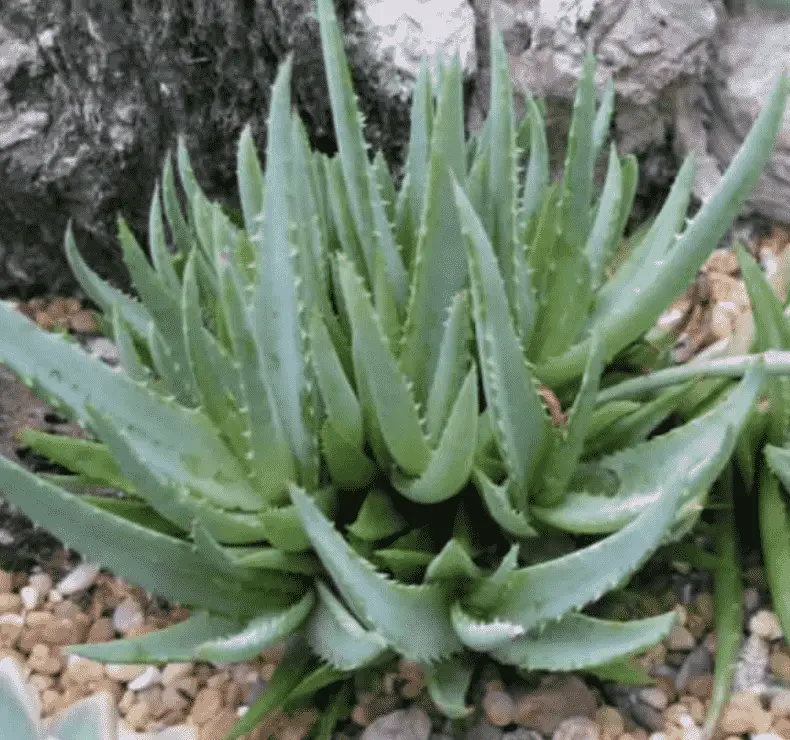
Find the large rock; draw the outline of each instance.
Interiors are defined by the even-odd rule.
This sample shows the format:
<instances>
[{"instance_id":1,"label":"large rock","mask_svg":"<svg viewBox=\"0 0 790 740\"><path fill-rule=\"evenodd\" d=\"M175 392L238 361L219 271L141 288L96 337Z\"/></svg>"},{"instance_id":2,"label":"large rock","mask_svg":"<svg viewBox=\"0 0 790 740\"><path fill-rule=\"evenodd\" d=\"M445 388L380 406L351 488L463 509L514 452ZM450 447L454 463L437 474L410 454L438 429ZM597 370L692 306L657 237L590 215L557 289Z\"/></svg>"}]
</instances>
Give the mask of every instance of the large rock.
<instances>
[{"instance_id":1,"label":"large rock","mask_svg":"<svg viewBox=\"0 0 790 740\"><path fill-rule=\"evenodd\" d=\"M0 5L0 295L58 291L74 287L62 256L62 237L68 220L73 219L81 250L100 272L117 280L125 279L115 241L115 214L121 209L139 235L145 231L148 202L167 149L174 146L176 133L184 131L198 177L211 196L231 201L235 198L234 155L239 131L249 119L261 149L270 88L277 68L288 52L294 52L293 97L315 146L333 151L334 141L313 0L253 0L229 3L219 0L184 3L176 0L72 3L65 0L4 0ZM467 69L474 70L474 20L467 2L398 3L400 15L373 1L360 4L342 0L337 2L357 90L366 119L368 140L397 163L408 135L408 84L415 55L461 44ZM388 57L382 39L397 30L399 52Z\"/></svg>"}]
</instances>

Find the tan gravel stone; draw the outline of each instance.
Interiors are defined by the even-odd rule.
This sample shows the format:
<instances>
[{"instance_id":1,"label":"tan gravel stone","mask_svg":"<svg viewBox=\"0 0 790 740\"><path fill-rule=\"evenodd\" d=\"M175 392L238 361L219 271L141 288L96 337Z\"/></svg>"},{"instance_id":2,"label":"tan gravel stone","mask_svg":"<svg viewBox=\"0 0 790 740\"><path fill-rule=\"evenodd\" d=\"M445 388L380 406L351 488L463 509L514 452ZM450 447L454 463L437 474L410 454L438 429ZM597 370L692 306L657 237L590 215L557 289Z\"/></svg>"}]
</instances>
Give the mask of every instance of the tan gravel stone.
<instances>
[{"instance_id":1,"label":"tan gravel stone","mask_svg":"<svg viewBox=\"0 0 790 740\"><path fill-rule=\"evenodd\" d=\"M518 697L515 717L515 721L526 728L536 730L544 734L552 734L563 720L579 716L594 717L597 707L597 701L589 688L580 678L573 676L555 676L547 679L536 689Z\"/></svg>"},{"instance_id":2,"label":"tan gravel stone","mask_svg":"<svg viewBox=\"0 0 790 740\"><path fill-rule=\"evenodd\" d=\"M133 704L126 713L125 718L126 723L133 729L139 731L144 729L150 718L150 707L145 701L139 700Z\"/></svg>"},{"instance_id":3,"label":"tan gravel stone","mask_svg":"<svg viewBox=\"0 0 790 740\"><path fill-rule=\"evenodd\" d=\"M185 676L175 681L173 687L180 691L190 698L193 698L197 695L199 687L199 683L196 676Z\"/></svg>"},{"instance_id":4,"label":"tan gravel stone","mask_svg":"<svg viewBox=\"0 0 790 740\"><path fill-rule=\"evenodd\" d=\"M32 647L30 655L27 661L28 666L35 672L47 675L56 675L62 670L63 662L62 658L51 654L49 646L42 644L37 644Z\"/></svg>"},{"instance_id":5,"label":"tan gravel stone","mask_svg":"<svg viewBox=\"0 0 790 740\"><path fill-rule=\"evenodd\" d=\"M625 723L623 718L619 711L614 707L606 705L598 708L595 717L595 722L600 726L602 740L615 740L625 732Z\"/></svg>"},{"instance_id":6,"label":"tan gravel stone","mask_svg":"<svg viewBox=\"0 0 790 740\"><path fill-rule=\"evenodd\" d=\"M665 641L669 650L674 651L691 651L696 645L696 640L689 630L684 626L678 624L673 629Z\"/></svg>"},{"instance_id":7,"label":"tan gravel stone","mask_svg":"<svg viewBox=\"0 0 790 740\"><path fill-rule=\"evenodd\" d=\"M783 690L778 692L771 697L770 706L771 714L775 717L790 717L790 690Z\"/></svg>"},{"instance_id":8,"label":"tan gravel stone","mask_svg":"<svg viewBox=\"0 0 790 740\"><path fill-rule=\"evenodd\" d=\"M28 677L28 681L40 694L47 689L52 688L55 684L55 680L53 676L43 675L44 674L33 673Z\"/></svg>"},{"instance_id":9,"label":"tan gravel stone","mask_svg":"<svg viewBox=\"0 0 790 740\"><path fill-rule=\"evenodd\" d=\"M562 721L552 735L552 740L599 740L600 736L600 729L596 723L587 717L573 717Z\"/></svg>"},{"instance_id":10,"label":"tan gravel stone","mask_svg":"<svg viewBox=\"0 0 790 740\"><path fill-rule=\"evenodd\" d=\"M168 712L176 710L180 711L188 708L189 704L184 695L172 686L165 686L162 691L161 699L166 711Z\"/></svg>"},{"instance_id":11,"label":"tan gravel stone","mask_svg":"<svg viewBox=\"0 0 790 740\"><path fill-rule=\"evenodd\" d=\"M62 679L65 684L71 683L80 684L85 684L92 681L98 681L104 678L105 674L104 665L100 663L84 658L78 658L75 660L70 660Z\"/></svg>"},{"instance_id":12,"label":"tan gravel stone","mask_svg":"<svg viewBox=\"0 0 790 740\"><path fill-rule=\"evenodd\" d=\"M749 621L749 631L767 640L779 640L783 635L782 627L776 614L770 610L762 609L753 614Z\"/></svg>"},{"instance_id":13,"label":"tan gravel stone","mask_svg":"<svg viewBox=\"0 0 790 740\"><path fill-rule=\"evenodd\" d=\"M104 672L107 677L112 680L127 683L138 677L146 670L147 665L119 664L106 664L104 667Z\"/></svg>"},{"instance_id":14,"label":"tan gravel stone","mask_svg":"<svg viewBox=\"0 0 790 740\"><path fill-rule=\"evenodd\" d=\"M685 685L684 689L688 694L703 700L711 698L713 687L713 675L702 675L689 678Z\"/></svg>"},{"instance_id":15,"label":"tan gravel stone","mask_svg":"<svg viewBox=\"0 0 790 740\"><path fill-rule=\"evenodd\" d=\"M212 688L205 688L200 690L195 698L194 706L191 715L192 719L196 724L201 725L207 722L219 712L222 707L223 698L220 690Z\"/></svg>"},{"instance_id":16,"label":"tan gravel stone","mask_svg":"<svg viewBox=\"0 0 790 740\"><path fill-rule=\"evenodd\" d=\"M790 719L783 717L775 721L772 727L773 732L786 740L790 740Z\"/></svg>"},{"instance_id":17,"label":"tan gravel stone","mask_svg":"<svg viewBox=\"0 0 790 740\"><path fill-rule=\"evenodd\" d=\"M516 706L512 697L508 694L502 691L487 692L483 699L483 708L487 721L492 725L498 727L502 727L510 724L514 721Z\"/></svg>"},{"instance_id":18,"label":"tan gravel stone","mask_svg":"<svg viewBox=\"0 0 790 740\"><path fill-rule=\"evenodd\" d=\"M52 645L63 646L74 643L75 639L75 625L70 619L60 619L52 621L44 627L42 631L42 640Z\"/></svg>"},{"instance_id":19,"label":"tan gravel stone","mask_svg":"<svg viewBox=\"0 0 790 740\"><path fill-rule=\"evenodd\" d=\"M227 734L234 725L238 719L234 711L227 709L222 709L199 728L199 740L224 740Z\"/></svg>"},{"instance_id":20,"label":"tan gravel stone","mask_svg":"<svg viewBox=\"0 0 790 740\"><path fill-rule=\"evenodd\" d=\"M770 667L771 671L775 677L785 681L790 681L790 655L788 655L782 651L775 651L770 657Z\"/></svg>"},{"instance_id":21,"label":"tan gravel stone","mask_svg":"<svg viewBox=\"0 0 790 740\"><path fill-rule=\"evenodd\" d=\"M108 618L99 618L89 628L85 641L87 643L101 643L111 641L115 636L115 632L112 626L112 621Z\"/></svg>"},{"instance_id":22,"label":"tan gravel stone","mask_svg":"<svg viewBox=\"0 0 790 740\"><path fill-rule=\"evenodd\" d=\"M18 594L3 592L5 593L0 593L0 614L12 613L16 613L21 610L22 602Z\"/></svg>"},{"instance_id":23,"label":"tan gravel stone","mask_svg":"<svg viewBox=\"0 0 790 740\"><path fill-rule=\"evenodd\" d=\"M0 646L7 647L13 647L16 643L23 629L24 623L24 619L21 615L15 614L5 614L0 617Z\"/></svg>"},{"instance_id":24,"label":"tan gravel stone","mask_svg":"<svg viewBox=\"0 0 790 740\"><path fill-rule=\"evenodd\" d=\"M194 668L194 663L173 663L165 666L162 670L162 675L161 680L163 685L168 686L173 684L179 679L190 674Z\"/></svg>"},{"instance_id":25,"label":"tan gravel stone","mask_svg":"<svg viewBox=\"0 0 790 740\"><path fill-rule=\"evenodd\" d=\"M0 594L4 594L12 592L13 579L12 574L7 571L0 569Z\"/></svg>"},{"instance_id":26,"label":"tan gravel stone","mask_svg":"<svg viewBox=\"0 0 790 740\"><path fill-rule=\"evenodd\" d=\"M126 690L118 703L118 709L121 714L125 715L131 707L136 701L136 696L134 692Z\"/></svg>"},{"instance_id":27,"label":"tan gravel stone","mask_svg":"<svg viewBox=\"0 0 790 740\"><path fill-rule=\"evenodd\" d=\"M52 714L60 699L61 695L58 691L51 689L47 689L42 692L40 699L41 699L42 715L45 716Z\"/></svg>"}]
</instances>

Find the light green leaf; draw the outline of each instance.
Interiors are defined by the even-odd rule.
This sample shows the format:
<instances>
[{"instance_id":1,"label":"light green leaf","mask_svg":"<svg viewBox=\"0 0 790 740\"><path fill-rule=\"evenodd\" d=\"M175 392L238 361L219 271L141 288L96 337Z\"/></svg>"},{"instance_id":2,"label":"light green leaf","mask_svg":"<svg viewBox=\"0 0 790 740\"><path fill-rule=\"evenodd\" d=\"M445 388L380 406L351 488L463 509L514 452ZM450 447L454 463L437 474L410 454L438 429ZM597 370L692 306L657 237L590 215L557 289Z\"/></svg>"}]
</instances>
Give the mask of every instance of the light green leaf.
<instances>
[{"instance_id":1,"label":"light green leaf","mask_svg":"<svg viewBox=\"0 0 790 740\"><path fill-rule=\"evenodd\" d=\"M442 711L443 715L451 719L461 719L468 716L474 711L474 707L466 704L466 698L469 691L475 666L474 657L467 653L445 660L435 665L426 666L426 674L428 693L435 705Z\"/></svg>"}]
</instances>

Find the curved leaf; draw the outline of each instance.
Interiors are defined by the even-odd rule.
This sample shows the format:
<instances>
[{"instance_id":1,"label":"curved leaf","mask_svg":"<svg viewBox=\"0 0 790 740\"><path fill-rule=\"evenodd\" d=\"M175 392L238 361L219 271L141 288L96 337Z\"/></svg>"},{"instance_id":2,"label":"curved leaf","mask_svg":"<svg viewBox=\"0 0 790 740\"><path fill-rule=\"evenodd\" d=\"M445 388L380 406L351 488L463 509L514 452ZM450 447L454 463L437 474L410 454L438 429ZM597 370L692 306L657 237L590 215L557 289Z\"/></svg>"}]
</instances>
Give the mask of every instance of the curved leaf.
<instances>
[{"instance_id":1,"label":"curved leaf","mask_svg":"<svg viewBox=\"0 0 790 740\"><path fill-rule=\"evenodd\" d=\"M442 711L443 715L451 719L461 719L468 716L474 711L474 707L466 704L466 698L469 691L475 666L473 657L466 653L431 666L426 666L426 674L428 693L435 705Z\"/></svg>"}]
</instances>

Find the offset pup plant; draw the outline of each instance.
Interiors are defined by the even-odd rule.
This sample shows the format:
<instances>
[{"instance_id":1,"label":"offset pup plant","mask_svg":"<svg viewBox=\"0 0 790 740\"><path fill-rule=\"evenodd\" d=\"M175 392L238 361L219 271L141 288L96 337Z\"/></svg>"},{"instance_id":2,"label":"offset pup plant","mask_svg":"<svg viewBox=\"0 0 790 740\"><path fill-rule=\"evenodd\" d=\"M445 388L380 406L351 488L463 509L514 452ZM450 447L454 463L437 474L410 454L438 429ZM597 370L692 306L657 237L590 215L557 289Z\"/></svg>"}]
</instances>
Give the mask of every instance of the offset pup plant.
<instances>
[{"instance_id":1,"label":"offset pup plant","mask_svg":"<svg viewBox=\"0 0 790 740\"><path fill-rule=\"evenodd\" d=\"M234 218L204 196L181 141L176 162L187 207L183 211L169 158L151 204L148 258L121 219L119 238L140 302L101 281L81 259L70 232L66 235L67 258L86 292L103 312L103 327L118 345L122 367L117 373L65 339L43 332L9 306L1 306L0 357L28 386L82 424L94 441L25 431L21 441L71 472L36 476L8 460L0 460L0 489L5 497L72 547L124 578L193 610L189 620L152 635L71 649L72 653L110 662L243 661L290 635L289 648L267 691L242 719L231 737L246 733L269 710L332 687L318 733L329 738L355 674L404 656L425 666L430 696L447 717L469 714L469 690L483 665L493 662L525 670L587 670L611 677L628 673L627 658L661 640L673 626L673 613L622 623L587 616L581 609L626 582L652 552L694 526L712 484L728 462L764 381L761 365L742 368L743 379L703 413L662 435L647 439L680 403L688 385L663 391L643 402L600 397L615 389L660 313L690 283L750 192L769 155L784 109L788 81L782 78L718 189L691 222L684 221L693 182L693 162L685 163L662 210L609 280L606 273L628 221L636 186L636 162L610 148L604 187L597 193L592 170L603 149L613 107L611 84L596 109L593 60L588 58L575 104L563 177L551 184L543 119L534 100L517 125L503 44L493 36L491 109L482 134L465 139L459 60L438 67L435 84L424 65L415 88L410 145L402 183L397 188L384 159L368 155L332 1L318 0L318 13L339 153L331 158L311 150L299 118L291 112L288 61L273 86L265 170L261 166L248 128L238 144L238 175L242 213ZM543 400L549 386L568 408L567 422L553 424ZM109 485L125 493L120 500L95 494ZM600 536L578 548L574 535Z\"/></svg>"}]
</instances>

